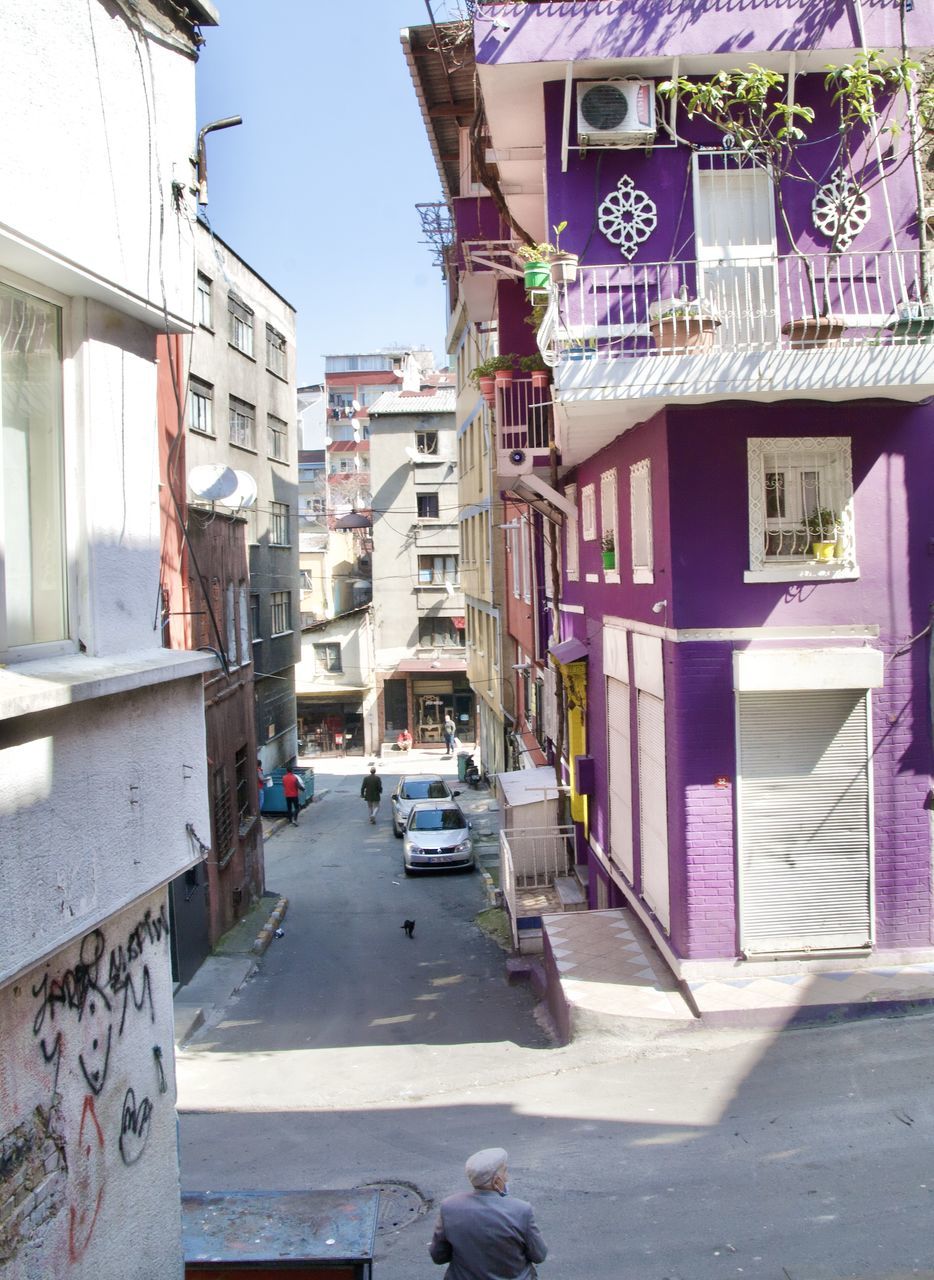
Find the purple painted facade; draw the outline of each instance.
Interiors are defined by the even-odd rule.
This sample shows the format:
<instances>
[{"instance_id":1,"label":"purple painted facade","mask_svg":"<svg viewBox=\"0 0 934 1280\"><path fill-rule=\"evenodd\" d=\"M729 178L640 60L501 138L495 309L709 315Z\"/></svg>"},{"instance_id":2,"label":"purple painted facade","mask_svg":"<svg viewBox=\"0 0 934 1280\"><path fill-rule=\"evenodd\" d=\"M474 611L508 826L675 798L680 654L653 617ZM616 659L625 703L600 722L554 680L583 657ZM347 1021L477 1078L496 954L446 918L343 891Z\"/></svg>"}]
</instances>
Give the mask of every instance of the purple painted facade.
<instances>
[{"instance_id":1,"label":"purple painted facade","mask_svg":"<svg viewBox=\"0 0 934 1280\"><path fill-rule=\"evenodd\" d=\"M587 753L596 761L597 786L589 808L589 845L579 824L579 843L590 859L590 906L647 900L640 832L639 751L634 645L661 642L667 794L668 923L656 915L655 928L677 957L688 961L738 956L742 910L737 673L745 653L801 661L826 651L867 649L882 655L883 681L867 694L870 713L872 944L876 949L924 949L934 944L931 797L930 609L934 593L930 484L934 461L934 410L918 393L888 400L875 383L865 394L836 394L817 361L803 400L723 399L690 384L690 359L656 392L641 421L630 400L623 422L615 384L594 374L589 405L564 404L559 343L555 398L582 439L593 422L601 444L562 477L578 494L592 484L599 507L602 474L616 470L616 582L603 571L599 515L594 537L578 537L579 578L562 582L562 636L588 645ZM574 78L569 139L563 138L567 64L582 81L635 75L660 80L674 69L697 78L754 61L786 69L797 50L795 99L817 111L806 162L815 182L787 180L782 191L794 244L775 213L775 260L794 251L827 259L831 242L813 225L812 200L835 166L838 116L824 82L825 65L850 62L861 45L898 57L901 36L898 1L766 3L726 0L691 7L672 0L556 2L480 7L475 23L477 61L494 147L520 149L515 98L521 83L532 146L544 141L543 227L568 221L560 243L586 266L610 268L606 306L589 314L606 328L649 319L610 299L617 280L630 285L648 263L671 268L656 296L699 295L692 150L719 146L716 130L678 114L676 146L660 131L656 148L576 150ZM750 441L826 441L849 440L853 572L829 577L752 574L751 489ZM604 645L608 625L625 631L630 679L633 875L626 876L611 840L609 743ZM905 133L883 160L884 186L870 176L871 210L847 252L917 263L918 197ZM652 199L658 223L629 259L598 229L598 208L623 176ZM630 468L647 460L651 473L652 581L634 581L630 511ZM839 287L833 309L865 316L850 323L878 356L896 309L897 291L872 308L859 299L860 282ZM500 351L532 351L522 286L508 278L496 288ZM905 15L908 49L922 53L934 46L934 14L917 6ZM643 332L636 347L627 333L600 353L601 360L665 360ZM562 297L562 320L584 317L574 302L596 287L584 274ZM796 317L794 299L776 290L778 322ZM801 699L825 686L791 683L773 688ZM880 157L865 141L858 157L865 178ZM875 287L880 266L863 258L863 272Z\"/></svg>"}]
</instances>

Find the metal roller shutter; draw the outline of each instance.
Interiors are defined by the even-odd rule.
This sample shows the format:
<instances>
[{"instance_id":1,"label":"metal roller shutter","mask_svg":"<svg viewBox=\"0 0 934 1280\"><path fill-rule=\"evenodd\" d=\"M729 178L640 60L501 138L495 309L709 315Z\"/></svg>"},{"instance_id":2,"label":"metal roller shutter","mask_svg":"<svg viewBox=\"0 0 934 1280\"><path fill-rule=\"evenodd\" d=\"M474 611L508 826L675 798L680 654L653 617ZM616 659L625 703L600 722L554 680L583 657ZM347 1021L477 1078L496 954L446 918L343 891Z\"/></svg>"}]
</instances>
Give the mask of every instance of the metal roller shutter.
<instances>
[{"instance_id":1,"label":"metal roller shutter","mask_svg":"<svg viewBox=\"0 0 934 1280\"><path fill-rule=\"evenodd\" d=\"M641 851L642 895L666 930L670 926L667 821L667 798L665 752L664 705L662 700L640 688L637 705L639 789Z\"/></svg>"},{"instance_id":2,"label":"metal roller shutter","mask_svg":"<svg viewBox=\"0 0 934 1280\"><path fill-rule=\"evenodd\" d=\"M740 753L739 811L740 941L744 952L776 952L865 948L871 943L871 879L868 698L862 690L738 694Z\"/></svg>"},{"instance_id":3,"label":"metal roller shutter","mask_svg":"<svg viewBox=\"0 0 934 1280\"><path fill-rule=\"evenodd\" d=\"M610 858L622 870L629 881L633 882L632 776L630 718L630 686L626 682L607 677L607 717L610 815Z\"/></svg>"}]
</instances>

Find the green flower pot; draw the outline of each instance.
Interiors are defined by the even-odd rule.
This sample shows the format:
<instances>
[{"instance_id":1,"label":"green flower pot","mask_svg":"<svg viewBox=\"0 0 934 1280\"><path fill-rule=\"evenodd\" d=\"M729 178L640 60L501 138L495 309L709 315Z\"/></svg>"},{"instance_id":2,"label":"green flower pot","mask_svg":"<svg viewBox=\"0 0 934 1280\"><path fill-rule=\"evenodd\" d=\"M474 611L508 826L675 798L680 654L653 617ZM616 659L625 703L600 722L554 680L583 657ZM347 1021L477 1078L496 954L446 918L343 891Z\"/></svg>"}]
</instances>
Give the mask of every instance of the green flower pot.
<instances>
[{"instance_id":1,"label":"green flower pot","mask_svg":"<svg viewBox=\"0 0 934 1280\"><path fill-rule=\"evenodd\" d=\"M551 272L548 264L541 261L526 262L524 269L524 282L526 291L548 288L551 281Z\"/></svg>"}]
</instances>

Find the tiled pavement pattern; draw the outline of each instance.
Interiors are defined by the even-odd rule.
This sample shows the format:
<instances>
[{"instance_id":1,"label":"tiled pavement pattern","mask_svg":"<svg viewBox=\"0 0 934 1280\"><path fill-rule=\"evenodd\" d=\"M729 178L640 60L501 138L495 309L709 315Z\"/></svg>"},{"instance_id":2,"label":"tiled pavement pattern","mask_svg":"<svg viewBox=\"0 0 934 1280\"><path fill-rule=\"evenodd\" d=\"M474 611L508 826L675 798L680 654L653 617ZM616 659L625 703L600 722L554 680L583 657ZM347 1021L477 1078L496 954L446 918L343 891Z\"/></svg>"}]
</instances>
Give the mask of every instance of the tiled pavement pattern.
<instances>
[{"instance_id":1,"label":"tiled pavement pattern","mask_svg":"<svg viewBox=\"0 0 934 1280\"><path fill-rule=\"evenodd\" d=\"M672 973L659 956L639 921L625 909L543 916L543 923L560 976L563 997L572 1011L572 1026L615 1019L669 1021L685 1026L698 1024ZM835 972L790 972L691 980L683 984L704 1025L780 1027L796 1022L858 1017L890 1011L934 1008L934 963L913 965L894 965Z\"/></svg>"},{"instance_id":2,"label":"tiled pavement pattern","mask_svg":"<svg viewBox=\"0 0 934 1280\"><path fill-rule=\"evenodd\" d=\"M644 932L629 912L617 909L600 911L574 912L543 917L543 923L560 976L563 995L572 1012L571 1025L577 1027L589 1021L603 1021L609 1018L658 1020L691 1024L696 1020L679 992L675 978L653 951L647 937L638 938L635 931Z\"/></svg>"}]
</instances>

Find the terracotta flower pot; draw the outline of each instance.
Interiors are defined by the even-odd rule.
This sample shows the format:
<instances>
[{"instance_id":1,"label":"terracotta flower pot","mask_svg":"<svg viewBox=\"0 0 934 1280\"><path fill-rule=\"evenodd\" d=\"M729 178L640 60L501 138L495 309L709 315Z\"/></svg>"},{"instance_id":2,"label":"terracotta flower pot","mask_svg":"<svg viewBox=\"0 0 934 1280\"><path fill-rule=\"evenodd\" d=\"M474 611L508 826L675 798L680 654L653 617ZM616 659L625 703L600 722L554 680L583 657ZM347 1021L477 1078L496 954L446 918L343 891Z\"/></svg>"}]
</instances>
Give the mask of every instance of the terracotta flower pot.
<instances>
[{"instance_id":1,"label":"terracotta flower pot","mask_svg":"<svg viewBox=\"0 0 934 1280\"><path fill-rule=\"evenodd\" d=\"M695 352L713 349L716 330L720 322L716 318L709 316L668 316L659 318L650 324L649 329L657 350L662 353L683 352Z\"/></svg>"},{"instance_id":2,"label":"terracotta flower pot","mask_svg":"<svg viewBox=\"0 0 934 1280\"><path fill-rule=\"evenodd\" d=\"M495 378L491 375L480 376L478 382L479 390L488 404L492 406L495 401Z\"/></svg>"},{"instance_id":3,"label":"terracotta flower pot","mask_svg":"<svg viewBox=\"0 0 934 1280\"><path fill-rule=\"evenodd\" d=\"M846 325L833 317L810 317L788 321L782 327L782 332L789 340L790 348L797 350L804 350L837 345L845 332Z\"/></svg>"},{"instance_id":4,"label":"terracotta flower pot","mask_svg":"<svg viewBox=\"0 0 934 1280\"><path fill-rule=\"evenodd\" d=\"M497 369L495 372L495 385L499 388L507 389L512 387L513 384L514 374L512 369Z\"/></svg>"},{"instance_id":5,"label":"terracotta flower pot","mask_svg":"<svg viewBox=\"0 0 934 1280\"><path fill-rule=\"evenodd\" d=\"M538 390L547 390L550 382L550 374L548 370L531 370L531 384L533 389Z\"/></svg>"}]
</instances>

